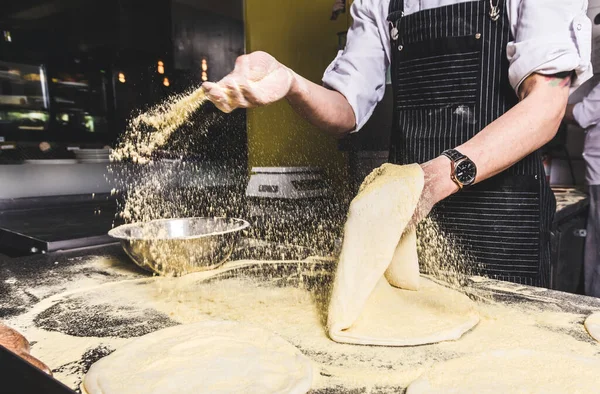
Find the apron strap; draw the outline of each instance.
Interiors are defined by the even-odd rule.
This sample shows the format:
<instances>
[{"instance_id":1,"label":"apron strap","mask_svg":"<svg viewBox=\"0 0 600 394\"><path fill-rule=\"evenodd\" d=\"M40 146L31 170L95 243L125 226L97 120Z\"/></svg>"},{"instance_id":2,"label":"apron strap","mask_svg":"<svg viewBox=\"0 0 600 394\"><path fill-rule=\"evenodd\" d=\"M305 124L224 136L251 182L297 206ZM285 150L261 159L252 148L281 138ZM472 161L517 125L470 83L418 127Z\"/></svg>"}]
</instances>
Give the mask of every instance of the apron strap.
<instances>
[{"instance_id":1,"label":"apron strap","mask_svg":"<svg viewBox=\"0 0 600 394\"><path fill-rule=\"evenodd\" d=\"M404 0L390 0L388 12L390 14L394 12L403 12L404 10Z\"/></svg>"},{"instance_id":2,"label":"apron strap","mask_svg":"<svg viewBox=\"0 0 600 394\"><path fill-rule=\"evenodd\" d=\"M399 19L397 18L403 16L404 8L404 0L390 0L389 4L388 13L388 20L392 22L392 19Z\"/></svg>"}]
</instances>

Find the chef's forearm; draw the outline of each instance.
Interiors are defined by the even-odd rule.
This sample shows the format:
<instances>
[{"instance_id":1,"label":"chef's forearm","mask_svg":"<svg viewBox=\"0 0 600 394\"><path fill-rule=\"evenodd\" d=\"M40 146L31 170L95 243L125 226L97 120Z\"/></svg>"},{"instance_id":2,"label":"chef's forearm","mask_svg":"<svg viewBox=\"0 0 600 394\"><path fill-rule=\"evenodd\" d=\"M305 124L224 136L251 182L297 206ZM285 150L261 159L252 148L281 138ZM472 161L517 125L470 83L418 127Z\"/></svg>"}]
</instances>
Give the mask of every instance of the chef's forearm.
<instances>
[{"instance_id":1,"label":"chef's forearm","mask_svg":"<svg viewBox=\"0 0 600 394\"><path fill-rule=\"evenodd\" d=\"M476 182L482 181L507 169L525 157L549 142L556 134L564 115L569 93L570 77L546 76L534 74L525 81L521 89L521 95L522 99L518 104L457 149L476 163L478 169Z\"/></svg>"},{"instance_id":2,"label":"chef's forearm","mask_svg":"<svg viewBox=\"0 0 600 394\"><path fill-rule=\"evenodd\" d=\"M319 128L337 137L342 137L346 135L354 128L356 123L354 111L344 96L336 91L327 89L308 80L294 73L294 81L289 93L286 97L288 101L297 113Z\"/></svg>"}]
</instances>

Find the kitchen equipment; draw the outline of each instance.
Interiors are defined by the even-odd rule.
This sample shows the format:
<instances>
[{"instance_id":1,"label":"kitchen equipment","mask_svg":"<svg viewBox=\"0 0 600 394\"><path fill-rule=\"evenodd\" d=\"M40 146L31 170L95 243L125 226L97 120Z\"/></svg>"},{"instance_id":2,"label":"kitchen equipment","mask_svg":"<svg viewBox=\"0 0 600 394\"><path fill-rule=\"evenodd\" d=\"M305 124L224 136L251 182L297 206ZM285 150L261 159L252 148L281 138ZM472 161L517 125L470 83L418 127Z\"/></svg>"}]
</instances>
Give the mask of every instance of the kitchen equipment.
<instances>
[{"instance_id":1,"label":"kitchen equipment","mask_svg":"<svg viewBox=\"0 0 600 394\"><path fill-rule=\"evenodd\" d=\"M9 390L5 392L34 393L59 394L75 394L75 392L51 376L40 370L28 362L12 353L4 347L0 346L0 365L3 365L0 369L0 379L3 390Z\"/></svg>"},{"instance_id":2,"label":"kitchen equipment","mask_svg":"<svg viewBox=\"0 0 600 394\"><path fill-rule=\"evenodd\" d=\"M15 256L52 252L106 244L116 241L106 234L113 226L117 209L116 196L112 196L108 193L90 194L23 198L0 198L0 252ZM38 171L58 166L43 166ZM15 184L17 183L19 172L15 176ZM47 174L56 174L51 171ZM20 168L25 166L15 166ZM71 167L80 167L76 165Z\"/></svg>"},{"instance_id":3,"label":"kitchen equipment","mask_svg":"<svg viewBox=\"0 0 600 394\"><path fill-rule=\"evenodd\" d=\"M228 259L241 235L241 231L249 227L249 223L241 219L218 217L195 217L178 219L161 219L143 223L126 224L109 231L109 235L114 238L119 239L124 250L136 264L145 269L161 275L167 275L180 276L188 273L216 268Z\"/></svg>"},{"instance_id":4,"label":"kitchen equipment","mask_svg":"<svg viewBox=\"0 0 600 394\"><path fill-rule=\"evenodd\" d=\"M322 172L319 168L309 167L254 167L252 171L246 190L246 196L248 216L253 224L250 236L254 238L289 245L314 248L315 253L327 253L332 245L332 235L337 233L336 229L338 222L335 218L337 213L340 209Z\"/></svg>"},{"instance_id":5,"label":"kitchen equipment","mask_svg":"<svg viewBox=\"0 0 600 394\"><path fill-rule=\"evenodd\" d=\"M324 180L320 169L312 167L254 167L246 190L246 196L251 197L265 198L296 199L322 197L329 194L329 189Z\"/></svg>"},{"instance_id":6,"label":"kitchen equipment","mask_svg":"<svg viewBox=\"0 0 600 394\"><path fill-rule=\"evenodd\" d=\"M556 198L557 208L551 234L551 259L550 288L556 290L577 294L583 294L583 276L584 250L586 235L586 227L589 204L589 200L586 194L575 188L564 188L552 187Z\"/></svg>"},{"instance_id":7,"label":"kitchen equipment","mask_svg":"<svg viewBox=\"0 0 600 394\"><path fill-rule=\"evenodd\" d=\"M110 155L111 149L76 149L74 151L76 159L81 163L110 163Z\"/></svg>"},{"instance_id":8,"label":"kitchen equipment","mask_svg":"<svg viewBox=\"0 0 600 394\"><path fill-rule=\"evenodd\" d=\"M311 167L253 167L246 191L246 196L249 203L249 216L256 218L262 218L273 224L277 221L281 222L294 221L304 217L310 216L310 212L318 206L318 202L326 199L330 194L330 190L324 179L320 169Z\"/></svg>"}]
</instances>

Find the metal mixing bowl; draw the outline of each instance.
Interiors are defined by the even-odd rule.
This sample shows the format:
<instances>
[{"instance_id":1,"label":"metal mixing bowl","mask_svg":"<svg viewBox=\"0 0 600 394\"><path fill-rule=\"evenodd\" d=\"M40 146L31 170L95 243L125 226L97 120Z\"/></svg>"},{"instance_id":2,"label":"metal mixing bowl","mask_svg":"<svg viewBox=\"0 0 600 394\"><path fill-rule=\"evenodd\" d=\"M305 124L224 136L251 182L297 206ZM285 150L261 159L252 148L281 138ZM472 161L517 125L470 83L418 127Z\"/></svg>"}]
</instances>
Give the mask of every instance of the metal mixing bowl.
<instances>
[{"instance_id":1,"label":"metal mixing bowl","mask_svg":"<svg viewBox=\"0 0 600 394\"><path fill-rule=\"evenodd\" d=\"M241 235L241 231L249 226L248 222L240 219L219 217L214 218L206 217L195 217L179 219L163 219L142 223L127 224L115 228L108 232L110 236L120 240L122 247L135 263L145 269L161 275L167 275L180 276L188 273L216 268L228 259Z\"/></svg>"}]
</instances>

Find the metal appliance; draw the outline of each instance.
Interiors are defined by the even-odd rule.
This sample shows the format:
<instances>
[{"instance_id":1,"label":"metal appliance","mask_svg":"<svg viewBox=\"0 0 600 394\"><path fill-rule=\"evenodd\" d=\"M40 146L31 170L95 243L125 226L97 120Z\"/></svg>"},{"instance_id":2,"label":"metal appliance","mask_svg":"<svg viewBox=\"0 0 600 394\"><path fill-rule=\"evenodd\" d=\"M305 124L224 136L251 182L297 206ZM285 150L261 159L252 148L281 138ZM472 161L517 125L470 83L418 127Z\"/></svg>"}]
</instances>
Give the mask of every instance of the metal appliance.
<instances>
[{"instance_id":1,"label":"metal appliance","mask_svg":"<svg viewBox=\"0 0 600 394\"><path fill-rule=\"evenodd\" d=\"M43 197L12 199L0 199L0 251L5 254L17 256L81 248L90 246L107 244L115 241L107 235L107 231L111 229L115 223L115 217L117 206L114 196L108 194L82 195Z\"/></svg>"},{"instance_id":2,"label":"metal appliance","mask_svg":"<svg viewBox=\"0 0 600 394\"><path fill-rule=\"evenodd\" d=\"M292 200L318 198L327 196L330 191L328 186L324 181L322 172L319 168L311 167L254 167L246 190L246 196L251 197L274 199L290 199Z\"/></svg>"},{"instance_id":3,"label":"metal appliance","mask_svg":"<svg viewBox=\"0 0 600 394\"><path fill-rule=\"evenodd\" d=\"M321 169L313 167L256 167L252 169L250 179L246 189L247 215L253 225L250 231L252 237L261 240L305 247L330 250L335 239L330 235L338 232L340 207L332 193L332 189L326 180Z\"/></svg>"}]
</instances>

